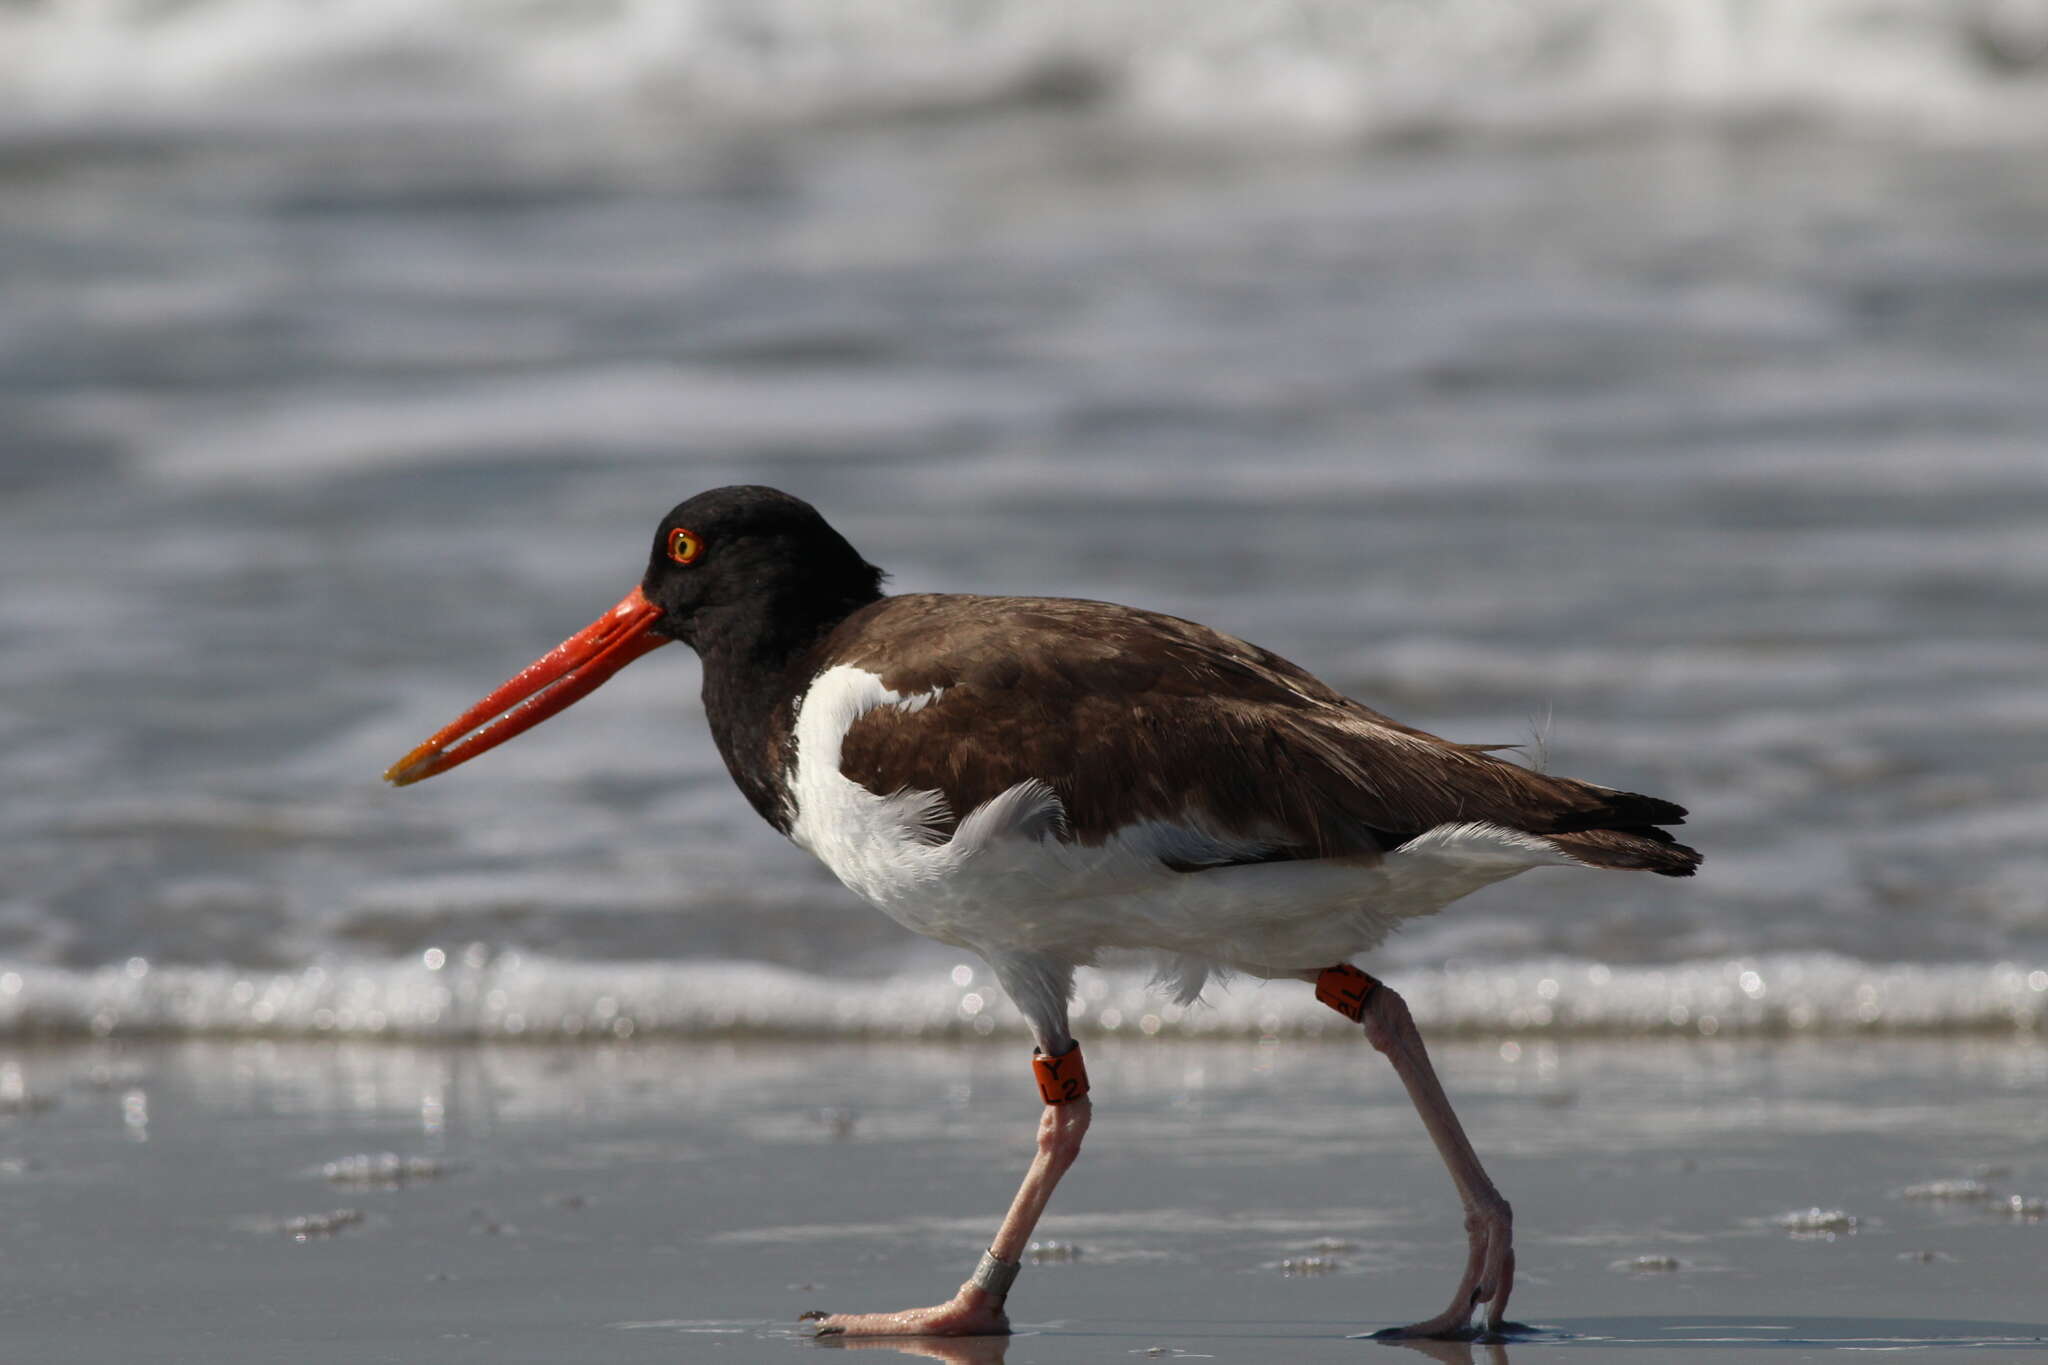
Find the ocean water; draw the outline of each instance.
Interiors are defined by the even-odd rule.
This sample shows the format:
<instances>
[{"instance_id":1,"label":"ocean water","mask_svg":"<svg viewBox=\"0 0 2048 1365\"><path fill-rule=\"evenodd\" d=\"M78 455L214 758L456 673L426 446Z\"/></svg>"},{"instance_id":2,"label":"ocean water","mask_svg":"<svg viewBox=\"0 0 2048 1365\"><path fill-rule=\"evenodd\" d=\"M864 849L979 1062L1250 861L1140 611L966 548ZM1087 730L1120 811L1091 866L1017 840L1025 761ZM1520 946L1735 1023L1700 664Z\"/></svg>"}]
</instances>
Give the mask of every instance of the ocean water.
<instances>
[{"instance_id":1,"label":"ocean water","mask_svg":"<svg viewBox=\"0 0 2048 1365\"><path fill-rule=\"evenodd\" d=\"M810 498L903 588L1110 597L1204 620L1278 650L1380 708L1459 740L1525 744L1532 763L1683 802L1708 865L1695 881L1542 871L1415 924L1377 958L1432 1026L1479 1033L2041 1029L2048 1012L2048 4L1924 2L989 6L371 4L31 4L0 15L0 1032L594 1037L679 1033L1019 1035L982 968L897 930L755 820L710 748L686 651L662 652L518 743L421 788L380 784L387 763L626 590L668 505L720 482L769 482ZM1089 1031L1314 1033L1325 1019L1300 990L1241 983L1181 1012L1116 970L1082 983Z\"/></svg>"}]
</instances>

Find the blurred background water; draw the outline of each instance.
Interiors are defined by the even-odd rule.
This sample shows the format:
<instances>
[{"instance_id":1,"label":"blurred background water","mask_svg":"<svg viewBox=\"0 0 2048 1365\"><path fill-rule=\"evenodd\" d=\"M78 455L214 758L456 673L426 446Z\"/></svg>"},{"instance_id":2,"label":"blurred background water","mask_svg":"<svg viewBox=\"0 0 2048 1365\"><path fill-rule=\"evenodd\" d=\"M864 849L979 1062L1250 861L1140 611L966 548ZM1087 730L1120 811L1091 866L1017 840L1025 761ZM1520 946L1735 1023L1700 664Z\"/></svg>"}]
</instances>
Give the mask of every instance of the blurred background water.
<instances>
[{"instance_id":1,"label":"blurred background water","mask_svg":"<svg viewBox=\"0 0 2048 1365\"><path fill-rule=\"evenodd\" d=\"M0 1031L611 1035L649 1031L1013 1032L1014 1020L955 952L910 939L755 820L709 746L687 653L659 654L562 718L458 774L400 793L376 780L383 766L632 585L657 517L705 486L763 481L809 497L905 590L1014 591L1123 599L1245 634L1406 720L1465 741L1519 742L1551 769L1683 801L1708 864L1698 881L1537 872L1417 925L1379 957L1438 1026L1543 1030L2040 1029L2048 1001L2048 0L1427 0L1086 4L384 0L19 0L0 9ZM1166 1010L1116 974L1085 983L1089 1029L1264 1032L1321 1027L1312 1002L1240 984L1207 1011Z\"/></svg>"}]
</instances>

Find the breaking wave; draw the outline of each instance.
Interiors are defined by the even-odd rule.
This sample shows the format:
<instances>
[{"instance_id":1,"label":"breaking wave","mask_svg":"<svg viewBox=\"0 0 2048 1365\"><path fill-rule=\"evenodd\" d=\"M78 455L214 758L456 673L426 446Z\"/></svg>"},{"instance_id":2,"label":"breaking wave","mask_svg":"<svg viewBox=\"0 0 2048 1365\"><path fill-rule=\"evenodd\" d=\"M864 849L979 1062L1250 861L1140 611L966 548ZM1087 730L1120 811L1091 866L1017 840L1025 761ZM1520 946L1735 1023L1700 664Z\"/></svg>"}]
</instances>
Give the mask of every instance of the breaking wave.
<instances>
[{"instance_id":1,"label":"breaking wave","mask_svg":"<svg viewBox=\"0 0 2048 1365\"><path fill-rule=\"evenodd\" d=\"M932 0L849 6L825 0L611 0L564 6L520 0L436 0L399 6L380 0L194 0L176 5L28 0L0 10L0 111L63 122L237 112L377 122L435 112L574 108L625 113L679 129L959 116L1031 106L1088 107L1148 128L1229 134L1394 135L1490 128L1595 129L1658 113L1679 117L1769 114L1902 120L2037 136L2048 77L2048 3L2043 0L1811 0L1771 5L1729 0L1314 0L1251 7L1229 0L1009 5Z\"/></svg>"},{"instance_id":2,"label":"breaking wave","mask_svg":"<svg viewBox=\"0 0 2048 1365\"><path fill-rule=\"evenodd\" d=\"M421 1041L610 1041L644 1037L709 1038L1016 1040L1027 1036L1022 1022L976 963L871 981L838 979L750 962L590 963L505 954L448 957L437 951L405 962L331 964L267 974L216 967L154 966L143 959L89 971L23 965L0 973L0 1037L335 1037ZM2048 964L1878 965L1830 955L1800 955L1644 968L1560 960L1402 972L1396 983L1431 1036L1737 1037L1854 1034L2035 1034L2048 1028ZM1211 989L1204 1003L1177 1007L1132 973L1083 973L1075 1010L1075 1029L1084 1037L1250 1038L1335 1036L1349 1029L1301 987L1240 981Z\"/></svg>"}]
</instances>

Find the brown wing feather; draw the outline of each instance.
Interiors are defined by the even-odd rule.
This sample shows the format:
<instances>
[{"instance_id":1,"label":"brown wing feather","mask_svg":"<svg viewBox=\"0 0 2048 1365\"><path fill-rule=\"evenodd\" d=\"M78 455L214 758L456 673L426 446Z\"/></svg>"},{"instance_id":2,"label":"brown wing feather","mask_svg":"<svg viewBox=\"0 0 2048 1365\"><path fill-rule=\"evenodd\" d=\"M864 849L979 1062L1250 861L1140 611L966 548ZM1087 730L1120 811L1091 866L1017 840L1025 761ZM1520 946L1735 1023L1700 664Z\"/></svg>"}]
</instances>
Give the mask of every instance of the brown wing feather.
<instances>
[{"instance_id":1,"label":"brown wing feather","mask_svg":"<svg viewBox=\"0 0 2048 1365\"><path fill-rule=\"evenodd\" d=\"M1065 805L1070 838L1091 845L1138 819L1192 824L1209 834L1262 845L1261 858L1372 857L1440 824L1480 820L1541 834L1596 831L1614 838L1578 839L1571 851L1587 861L1683 874L1698 859L1653 826L1681 822L1684 811L1667 802L1542 774L1389 719L1332 689L1284 658L1199 624L1112 604L1055 599L907 596L883 600L857 614L823 643L823 658L876 672L894 692L940 694L916 711L880 708L856 721L843 742L842 771L872 791L937 790L957 819L1018 782L1048 781Z\"/></svg>"}]
</instances>

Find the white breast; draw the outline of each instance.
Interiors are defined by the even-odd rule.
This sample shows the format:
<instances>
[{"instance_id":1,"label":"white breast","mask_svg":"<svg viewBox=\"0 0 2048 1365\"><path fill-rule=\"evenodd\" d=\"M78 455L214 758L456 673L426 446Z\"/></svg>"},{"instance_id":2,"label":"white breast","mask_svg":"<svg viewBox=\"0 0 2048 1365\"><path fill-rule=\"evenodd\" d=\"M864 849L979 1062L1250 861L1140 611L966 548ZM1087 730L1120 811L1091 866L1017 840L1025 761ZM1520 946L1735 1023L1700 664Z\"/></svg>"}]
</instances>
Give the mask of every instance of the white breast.
<instances>
[{"instance_id":1,"label":"white breast","mask_svg":"<svg viewBox=\"0 0 2048 1365\"><path fill-rule=\"evenodd\" d=\"M950 840L938 832L949 811L937 791L876 794L841 772L843 738L858 718L883 705L914 713L937 700L941 692L901 695L864 670L840 665L821 673L798 704L790 838L822 860L851 890L917 933L985 953L1050 952L1073 961L1089 961L1102 949L1147 949L1175 957L1175 974L1198 991L1204 963L1266 976L1287 975L1344 961L1377 945L1404 918L1431 913L1461 896L1533 866L1576 862L1539 837L1479 823L1441 826L1375 862L1331 859L1228 866L1194 873L1173 871L1161 858L1184 862L1233 853L1233 841L1188 823L1135 822L1096 847L1061 841L1064 814L1054 790L1043 780L1022 781L964 816Z\"/></svg>"},{"instance_id":2,"label":"white breast","mask_svg":"<svg viewBox=\"0 0 2048 1365\"><path fill-rule=\"evenodd\" d=\"M790 838L825 863L850 888L912 930L946 941L976 946L960 936L965 901L982 899L975 886L994 843L1037 846L1056 830L1061 813L1057 799L1046 784L1027 781L970 813L947 840L940 831L951 813L939 792L874 793L845 777L841 769L843 738L860 717L881 706L916 712L940 697L939 691L908 695L891 691L872 673L843 664L820 673L797 705L796 766L789 786L793 805Z\"/></svg>"}]
</instances>

